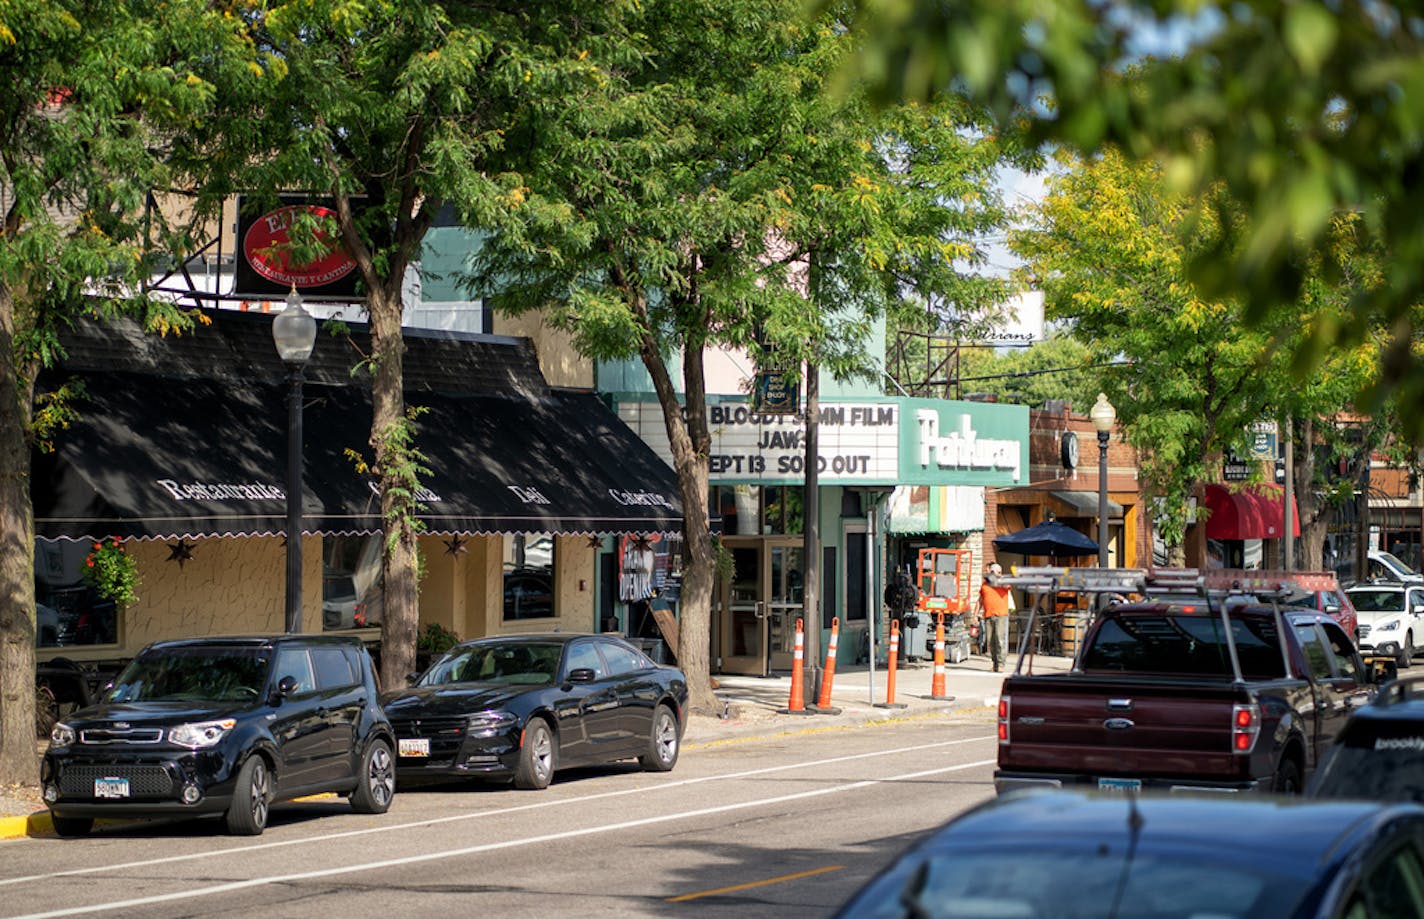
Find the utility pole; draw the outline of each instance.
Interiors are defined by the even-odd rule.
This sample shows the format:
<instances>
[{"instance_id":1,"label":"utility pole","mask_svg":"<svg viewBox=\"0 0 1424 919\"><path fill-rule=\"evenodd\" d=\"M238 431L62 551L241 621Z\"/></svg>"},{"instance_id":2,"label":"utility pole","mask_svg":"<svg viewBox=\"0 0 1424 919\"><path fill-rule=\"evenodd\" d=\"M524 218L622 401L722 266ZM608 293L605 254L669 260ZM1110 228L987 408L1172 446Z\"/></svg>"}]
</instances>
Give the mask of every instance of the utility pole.
<instances>
[{"instance_id":1,"label":"utility pole","mask_svg":"<svg viewBox=\"0 0 1424 919\"><path fill-rule=\"evenodd\" d=\"M805 423L805 461L803 511L803 612L805 635L803 671L807 707L813 705L819 695L821 618L819 606L820 567L819 560L819 396L818 365L811 360L805 364L806 376Z\"/></svg>"}]
</instances>

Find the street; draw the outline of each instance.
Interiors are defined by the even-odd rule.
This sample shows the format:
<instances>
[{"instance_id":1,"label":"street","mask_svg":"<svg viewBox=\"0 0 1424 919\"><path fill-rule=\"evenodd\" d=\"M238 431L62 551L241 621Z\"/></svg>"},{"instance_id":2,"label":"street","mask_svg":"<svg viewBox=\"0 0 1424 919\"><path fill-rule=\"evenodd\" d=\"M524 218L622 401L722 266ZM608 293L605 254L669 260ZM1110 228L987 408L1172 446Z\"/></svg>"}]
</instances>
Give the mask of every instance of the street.
<instances>
[{"instance_id":1,"label":"street","mask_svg":"<svg viewBox=\"0 0 1424 919\"><path fill-rule=\"evenodd\" d=\"M870 875L922 833L992 794L991 777L996 748L992 720L943 716L848 728L816 728L701 744L690 738L677 768L666 776L639 772L635 765L562 773L545 793L467 784L402 787L389 814L374 818L353 814L343 799L329 799L278 806L265 835L253 841L223 835L219 820L136 824L98 830L90 839L32 838L0 844L0 916L78 915L344 917L480 913L520 915L551 909L570 915L772 917L794 907L801 916L827 916Z\"/></svg>"}]
</instances>

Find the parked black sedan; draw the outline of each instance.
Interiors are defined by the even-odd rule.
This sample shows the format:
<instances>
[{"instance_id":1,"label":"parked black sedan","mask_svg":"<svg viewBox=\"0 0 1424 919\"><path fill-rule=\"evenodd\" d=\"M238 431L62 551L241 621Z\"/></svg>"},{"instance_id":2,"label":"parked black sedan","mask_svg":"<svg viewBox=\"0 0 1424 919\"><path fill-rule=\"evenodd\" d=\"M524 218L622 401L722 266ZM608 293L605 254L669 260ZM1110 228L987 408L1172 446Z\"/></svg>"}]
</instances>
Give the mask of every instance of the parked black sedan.
<instances>
[{"instance_id":1,"label":"parked black sedan","mask_svg":"<svg viewBox=\"0 0 1424 919\"><path fill-rule=\"evenodd\" d=\"M382 702L397 735L397 774L403 777L439 774L511 779L519 789L545 789L558 768L637 758L644 770L666 772L675 766L685 725L688 693L685 677L677 668L658 664L616 636L564 633L489 637L458 644L435 662L410 688L385 694Z\"/></svg>"},{"instance_id":2,"label":"parked black sedan","mask_svg":"<svg viewBox=\"0 0 1424 919\"><path fill-rule=\"evenodd\" d=\"M1265 797L1105 794L1073 790L1030 790L1004 796L962 814L918 842L865 885L837 912L837 919L930 919L969 917L1084 919L1359 919L1424 916L1424 809L1417 805L1354 801L1317 802Z\"/></svg>"}]
</instances>

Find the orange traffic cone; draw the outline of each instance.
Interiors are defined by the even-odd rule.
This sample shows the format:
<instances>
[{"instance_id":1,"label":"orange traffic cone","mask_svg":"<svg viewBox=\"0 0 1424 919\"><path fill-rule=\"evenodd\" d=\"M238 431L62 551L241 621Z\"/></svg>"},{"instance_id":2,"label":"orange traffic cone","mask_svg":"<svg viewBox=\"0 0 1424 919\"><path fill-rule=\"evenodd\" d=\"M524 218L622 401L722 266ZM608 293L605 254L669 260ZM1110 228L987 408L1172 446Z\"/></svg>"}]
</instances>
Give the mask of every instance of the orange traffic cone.
<instances>
[{"instance_id":1,"label":"orange traffic cone","mask_svg":"<svg viewBox=\"0 0 1424 919\"><path fill-rule=\"evenodd\" d=\"M839 714L841 710L832 706L831 699L837 652L839 629L839 617L833 617L827 651L825 667L815 708L818 713L825 714Z\"/></svg>"},{"instance_id":2,"label":"orange traffic cone","mask_svg":"<svg viewBox=\"0 0 1424 919\"><path fill-rule=\"evenodd\" d=\"M778 710L782 714L808 715L812 713L806 710L804 700L804 680L803 671L804 641L803 620L799 617L796 622L791 683L789 698L787 708Z\"/></svg>"},{"instance_id":3,"label":"orange traffic cone","mask_svg":"<svg viewBox=\"0 0 1424 919\"><path fill-rule=\"evenodd\" d=\"M945 644L944 617L942 613L936 615L936 627L933 662L933 673L930 699L940 701L951 701L955 698L947 695L945 688Z\"/></svg>"},{"instance_id":4,"label":"orange traffic cone","mask_svg":"<svg viewBox=\"0 0 1424 919\"><path fill-rule=\"evenodd\" d=\"M891 621L890 630L888 661L888 676L886 702L882 703L873 703L873 707L890 708L905 708L905 704L895 702L896 670L898 659L899 637L899 619Z\"/></svg>"}]
</instances>

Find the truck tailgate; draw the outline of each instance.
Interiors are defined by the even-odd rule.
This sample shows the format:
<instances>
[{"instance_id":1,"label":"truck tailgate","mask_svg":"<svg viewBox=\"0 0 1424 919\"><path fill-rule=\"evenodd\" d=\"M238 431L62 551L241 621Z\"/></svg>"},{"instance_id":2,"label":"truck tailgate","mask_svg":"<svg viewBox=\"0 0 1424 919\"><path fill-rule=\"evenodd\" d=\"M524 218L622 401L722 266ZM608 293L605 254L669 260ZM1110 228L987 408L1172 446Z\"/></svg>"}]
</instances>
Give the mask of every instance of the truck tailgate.
<instances>
[{"instance_id":1,"label":"truck tailgate","mask_svg":"<svg viewBox=\"0 0 1424 919\"><path fill-rule=\"evenodd\" d=\"M1220 775L1247 774L1250 758L1232 753L1232 705L1250 701L1245 690L1227 680L1167 679L1160 676L1139 680L1129 676L1105 678L1071 673L1008 678L1002 692L1007 737L1000 736L999 769L1105 776L1165 777L1209 774Z\"/></svg>"}]
</instances>

